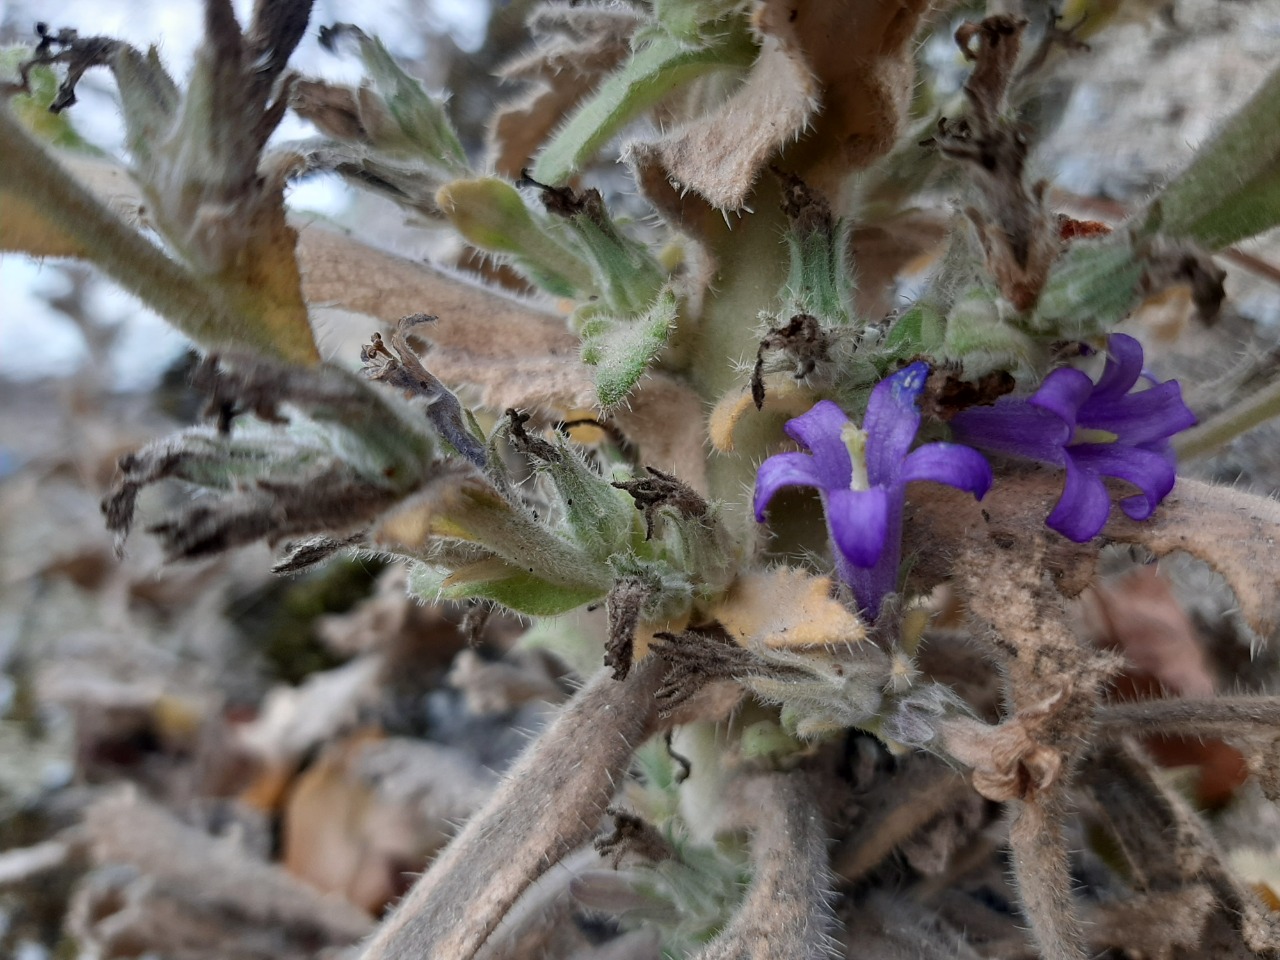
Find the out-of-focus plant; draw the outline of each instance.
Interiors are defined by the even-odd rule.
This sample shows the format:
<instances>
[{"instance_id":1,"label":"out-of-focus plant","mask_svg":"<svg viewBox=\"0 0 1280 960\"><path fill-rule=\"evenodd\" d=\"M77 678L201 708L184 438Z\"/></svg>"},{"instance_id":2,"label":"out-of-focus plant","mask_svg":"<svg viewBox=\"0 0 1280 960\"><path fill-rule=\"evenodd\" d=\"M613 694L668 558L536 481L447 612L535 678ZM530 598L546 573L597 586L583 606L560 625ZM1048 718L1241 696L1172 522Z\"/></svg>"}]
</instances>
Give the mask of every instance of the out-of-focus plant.
<instances>
[{"instance_id":1,"label":"out-of-focus plant","mask_svg":"<svg viewBox=\"0 0 1280 960\"><path fill-rule=\"evenodd\" d=\"M363 84L337 87L287 70L312 13L310 0L260 0L243 28L226 0L207 0L204 43L185 86L168 75L156 50L46 27L5 83L0 115L0 250L88 259L201 344L213 421L126 456L103 511L123 539L148 485L179 482L194 494L183 508L149 522L174 558L196 557L260 539L285 544L282 572L357 550L403 559L421 599L495 603L532 619L529 637L583 670L584 687L381 927L364 957L465 959L501 947L501 924L527 889L556 861L591 838L610 806L616 829L600 846L627 869L583 877L576 895L629 928L655 929L666 956L804 958L839 954L844 933L887 909L862 883L907 832L870 841L849 823L849 781L830 760L855 730L875 736L908 772L914 757L942 757L986 800L1004 804L1021 917L1040 956L1078 959L1124 945L1072 891L1067 832L1082 798L1107 812L1117 896L1135 917L1194 911L1151 955L1190 957L1210 931L1231 955L1272 956L1280 944L1263 906L1228 871L1127 734L1151 729L1220 735L1251 750L1259 777L1274 791L1276 701L1265 698L1107 706L1102 691L1118 664L1068 629L1064 604L1088 583L1101 546L1115 541L1195 554L1225 575L1249 624L1264 637L1276 627L1278 571L1268 545L1280 515L1272 501L1175 478L1174 452L1193 419L1176 384L1148 376L1139 342L1113 329L1145 298L1182 285L1208 319L1224 296L1213 252L1280 223L1278 73L1148 206L1111 230L1060 215L1026 167L1033 135L1018 114L1064 31L1003 14L961 24L954 37L972 69L960 95L922 129L911 117L939 99L914 62L920 37L950 26L926 1L666 0L632 6L545 3L532 14L533 49L509 70L532 89L494 114L487 158L468 157L441 100L405 72L379 40L348 24L321 28L323 44L364 64ZM520 297L386 255L323 226L291 224L282 197L291 177L334 173L457 235L524 286ZM134 201L32 104L65 111L83 72L110 69L125 117ZM960 597L976 672L997 670L1005 707L994 717L921 663L933 592L946 585ZM918 300L893 316L878 307L903 263L922 252L916 202L945 178L958 213L933 219L939 261ZM378 330L361 355L320 362L315 311L335 305ZM921 950L978 957L982 944L943 943L924 894L904 915ZM1217 444L1278 410L1275 388L1201 428ZM1152 886L1147 857L1174 821L1190 867ZM620 155L652 220L590 184ZM904 775L882 804L931 809L930 788ZM271 136L288 109L314 123L316 139L276 145Z\"/></svg>"}]
</instances>

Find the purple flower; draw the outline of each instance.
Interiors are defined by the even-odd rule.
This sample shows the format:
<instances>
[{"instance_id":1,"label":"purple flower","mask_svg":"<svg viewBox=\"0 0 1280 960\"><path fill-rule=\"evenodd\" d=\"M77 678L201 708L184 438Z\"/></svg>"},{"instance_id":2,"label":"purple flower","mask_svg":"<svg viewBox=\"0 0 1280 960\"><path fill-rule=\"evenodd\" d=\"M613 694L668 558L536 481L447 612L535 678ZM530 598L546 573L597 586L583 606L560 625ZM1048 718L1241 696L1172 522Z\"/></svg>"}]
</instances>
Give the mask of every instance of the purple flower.
<instances>
[{"instance_id":1,"label":"purple flower","mask_svg":"<svg viewBox=\"0 0 1280 960\"><path fill-rule=\"evenodd\" d=\"M1137 487L1142 493L1122 499L1119 506L1134 520L1145 520L1175 485L1175 459L1168 437L1195 424L1197 419L1184 404L1177 381L1155 382L1147 389L1130 392L1142 375L1143 350L1135 338L1115 333L1108 340L1108 358L1102 376L1095 385L1085 373L1071 367L1052 371L1030 398L1004 397L991 406L968 408L950 421L955 439L987 451L1036 460L1065 467L1066 479L1062 495L1046 522L1049 526L1075 542L1087 542L1101 531L1110 513L1111 501L1101 477L1119 478Z\"/></svg>"},{"instance_id":2,"label":"purple flower","mask_svg":"<svg viewBox=\"0 0 1280 960\"><path fill-rule=\"evenodd\" d=\"M906 483L926 479L967 490L980 499L992 483L992 471L983 457L969 447L947 443L931 443L909 452L921 419L917 401L930 371L926 363L916 362L881 382L872 392L861 429L854 425L836 404L823 400L802 416L786 423L786 432L810 451L783 453L768 458L759 469L754 501L756 520L763 522L766 508L780 488L795 486L814 487L820 492L840 577L850 585L864 615L874 620L885 596L896 588L901 554L901 537Z\"/></svg>"}]
</instances>

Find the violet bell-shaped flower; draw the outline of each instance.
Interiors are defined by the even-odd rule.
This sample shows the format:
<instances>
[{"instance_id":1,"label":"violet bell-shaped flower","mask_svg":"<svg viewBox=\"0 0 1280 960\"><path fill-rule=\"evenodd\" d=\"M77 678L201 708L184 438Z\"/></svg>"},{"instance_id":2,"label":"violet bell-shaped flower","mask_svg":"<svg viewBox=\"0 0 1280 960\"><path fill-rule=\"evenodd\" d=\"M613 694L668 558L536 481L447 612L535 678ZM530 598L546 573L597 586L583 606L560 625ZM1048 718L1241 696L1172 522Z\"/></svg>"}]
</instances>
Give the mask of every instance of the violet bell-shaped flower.
<instances>
[{"instance_id":1,"label":"violet bell-shaped flower","mask_svg":"<svg viewBox=\"0 0 1280 960\"><path fill-rule=\"evenodd\" d=\"M930 443L910 451L922 419L917 402L929 374L928 364L917 361L884 380L872 390L862 428L856 427L835 403L823 400L784 427L787 433L810 452L788 452L769 457L759 469L754 499L755 519L764 523L766 509L777 492L786 487L811 487L819 490L832 543L838 574L852 589L863 615L872 621L878 614L884 597L896 589L901 556L902 527L906 485L913 481L935 481L965 490L981 499L992 483L991 467L978 452L960 444Z\"/></svg>"},{"instance_id":2,"label":"violet bell-shaped flower","mask_svg":"<svg viewBox=\"0 0 1280 960\"><path fill-rule=\"evenodd\" d=\"M1121 509L1134 520L1146 520L1174 486L1176 464L1169 437L1197 423L1194 414L1185 406L1177 381L1156 382L1148 376L1149 388L1133 391L1142 375L1143 351L1137 339L1117 333L1108 338L1108 359L1096 385L1084 372L1070 367L1053 370L1031 397L1003 397L993 405L965 409L951 420L954 440L990 452L1031 459L1066 468L1063 495L1047 519L1047 525L1075 542L1085 543L1099 533L1108 519L1112 503L1102 477L1121 478L1142 492L1120 500Z\"/></svg>"}]
</instances>

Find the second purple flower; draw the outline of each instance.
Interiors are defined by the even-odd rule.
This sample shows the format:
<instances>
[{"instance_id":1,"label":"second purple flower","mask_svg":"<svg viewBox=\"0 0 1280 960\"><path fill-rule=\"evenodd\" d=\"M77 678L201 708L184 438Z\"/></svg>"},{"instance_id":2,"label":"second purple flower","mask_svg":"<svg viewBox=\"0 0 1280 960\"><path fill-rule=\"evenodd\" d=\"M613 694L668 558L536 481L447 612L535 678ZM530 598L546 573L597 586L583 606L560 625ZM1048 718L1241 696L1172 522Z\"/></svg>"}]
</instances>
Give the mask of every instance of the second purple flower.
<instances>
[{"instance_id":1,"label":"second purple flower","mask_svg":"<svg viewBox=\"0 0 1280 960\"><path fill-rule=\"evenodd\" d=\"M987 451L1063 466L1066 474L1062 496L1046 521L1049 526L1075 542L1086 542L1103 530L1112 506L1103 476L1126 481L1142 492L1119 501L1123 511L1134 520L1145 520L1175 485L1175 460L1169 438L1197 422L1183 401L1177 381L1151 382L1147 389L1134 390L1142 376L1143 352L1140 343L1128 335L1114 334L1108 338L1108 360L1096 385L1084 372L1070 367L1053 370L1031 397L1003 397L992 406L970 407L950 420L955 439Z\"/></svg>"}]
</instances>

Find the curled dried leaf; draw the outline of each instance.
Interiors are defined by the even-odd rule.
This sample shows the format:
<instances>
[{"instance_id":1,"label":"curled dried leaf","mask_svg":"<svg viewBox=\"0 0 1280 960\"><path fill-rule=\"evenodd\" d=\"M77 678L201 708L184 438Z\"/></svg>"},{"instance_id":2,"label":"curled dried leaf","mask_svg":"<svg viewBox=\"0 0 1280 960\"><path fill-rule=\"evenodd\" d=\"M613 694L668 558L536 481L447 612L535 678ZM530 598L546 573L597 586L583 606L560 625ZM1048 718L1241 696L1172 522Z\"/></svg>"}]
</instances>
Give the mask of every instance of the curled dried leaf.
<instances>
[{"instance_id":1,"label":"curled dried leaf","mask_svg":"<svg viewBox=\"0 0 1280 960\"><path fill-rule=\"evenodd\" d=\"M1045 207L1043 181L1027 189L1025 167L1029 146L1022 130L1004 118L1008 93L1027 21L1003 14L962 25L955 37L965 55L976 66L964 89L970 114L956 121L941 119L933 141L945 156L965 162L981 202L965 211L975 227L989 269L1004 297L1020 312L1034 307L1061 247L1058 224Z\"/></svg>"},{"instance_id":2,"label":"curled dried leaf","mask_svg":"<svg viewBox=\"0 0 1280 960\"><path fill-rule=\"evenodd\" d=\"M473 464L483 470L488 463L483 444L468 427L462 407L455 396L424 367L408 343L407 335L417 326L437 319L423 314L416 314L402 318L391 336L391 349L386 346L378 333L374 333L370 344L362 350L361 357L367 377L384 382L405 391L408 395L426 400L428 417L440 435Z\"/></svg>"},{"instance_id":3,"label":"curled dried leaf","mask_svg":"<svg viewBox=\"0 0 1280 960\"><path fill-rule=\"evenodd\" d=\"M545 4L537 8L528 22L536 43L534 49L501 67L498 74L503 80L527 82L531 86L527 93L497 110L489 121L488 148L494 170L508 178L517 178L552 132L610 71L619 65L630 51L630 39L640 21L635 12L627 8L575 7Z\"/></svg>"}]
</instances>

